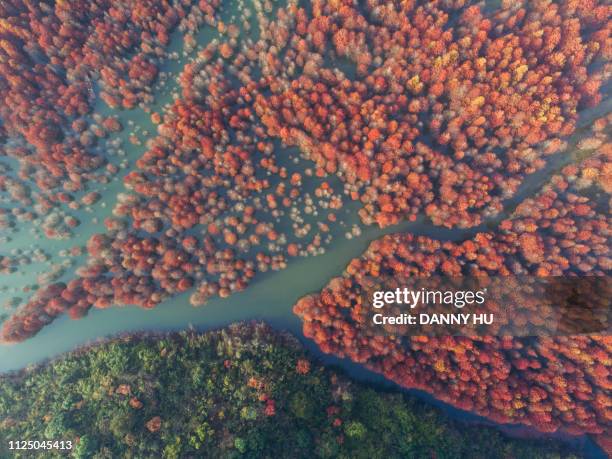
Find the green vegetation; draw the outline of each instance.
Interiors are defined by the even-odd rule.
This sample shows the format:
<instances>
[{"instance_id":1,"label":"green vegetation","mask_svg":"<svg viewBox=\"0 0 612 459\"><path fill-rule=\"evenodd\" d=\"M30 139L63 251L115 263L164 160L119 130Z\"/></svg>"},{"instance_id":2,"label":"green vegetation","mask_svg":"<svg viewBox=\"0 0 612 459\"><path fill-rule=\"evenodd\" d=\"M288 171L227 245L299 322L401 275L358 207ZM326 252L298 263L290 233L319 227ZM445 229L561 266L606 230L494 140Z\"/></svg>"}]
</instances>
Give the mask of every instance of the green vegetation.
<instances>
[{"instance_id":1,"label":"green vegetation","mask_svg":"<svg viewBox=\"0 0 612 459\"><path fill-rule=\"evenodd\" d=\"M16 457L58 457L70 455L77 458L281 457L412 458L550 458L569 457L557 444L507 439L494 429L451 421L435 409L399 393L378 392L313 362L294 338L276 333L263 324L239 324L223 330L200 334L189 332L160 336L130 336L87 348L40 367L17 374L0 377L0 457L11 457L17 452L8 450L9 440L71 440L75 444L70 453L18 451Z\"/></svg>"}]
</instances>

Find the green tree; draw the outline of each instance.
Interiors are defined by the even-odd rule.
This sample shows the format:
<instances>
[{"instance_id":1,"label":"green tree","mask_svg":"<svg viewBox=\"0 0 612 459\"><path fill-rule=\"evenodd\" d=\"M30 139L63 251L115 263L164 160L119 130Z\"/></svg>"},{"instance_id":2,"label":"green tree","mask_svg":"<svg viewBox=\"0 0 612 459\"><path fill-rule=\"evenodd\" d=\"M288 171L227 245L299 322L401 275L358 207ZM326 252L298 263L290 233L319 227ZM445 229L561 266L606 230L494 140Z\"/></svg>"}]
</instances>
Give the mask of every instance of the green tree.
<instances>
[{"instance_id":1,"label":"green tree","mask_svg":"<svg viewBox=\"0 0 612 459\"><path fill-rule=\"evenodd\" d=\"M291 398L290 405L291 412L299 419L308 420L313 416L314 409L313 402L305 393L300 391L295 393Z\"/></svg>"},{"instance_id":2,"label":"green tree","mask_svg":"<svg viewBox=\"0 0 612 459\"><path fill-rule=\"evenodd\" d=\"M355 421L351 421L346 424L345 428L345 432L347 436L353 439L361 439L365 436L367 431L365 427L361 422Z\"/></svg>"},{"instance_id":3,"label":"green tree","mask_svg":"<svg viewBox=\"0 0 612 459\"><path fill-rule=\"evenodd\" d=\"M90 435L83 435L75 445L72 454L75 459L86 459L91 457L96 450L96 446L95 442Z\"/></svg>"},{"instance_id":4,"label":"green tree","mask_svg":"<svg viewBox=\"0 0 612 459\"><path fill-rule=\"evenodd\" d=\"M247 445L246 441L242 438L237 436L234 440L234 447L241 453L245 453L247 449Z\"/></svg>"}]
</instances>

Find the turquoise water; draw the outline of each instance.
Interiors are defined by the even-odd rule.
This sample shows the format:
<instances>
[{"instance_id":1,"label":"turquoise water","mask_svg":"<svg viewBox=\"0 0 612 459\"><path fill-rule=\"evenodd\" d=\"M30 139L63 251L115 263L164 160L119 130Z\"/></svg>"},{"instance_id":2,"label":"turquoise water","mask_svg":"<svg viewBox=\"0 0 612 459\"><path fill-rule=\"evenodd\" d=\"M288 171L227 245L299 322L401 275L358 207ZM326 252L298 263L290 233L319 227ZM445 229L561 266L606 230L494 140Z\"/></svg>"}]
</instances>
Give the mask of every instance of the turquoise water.
<instances>
[{"instance_id":1,"label":"turquoise water","mask_svg":"<svg viewBox=\"0 0 612 459\"><path fill-rule=\"evenodd\" d=\"M355 225L361 226L357 215L358 203L346 203L341 212L343 224L332 228L333 241L322 255L293 259L286 270L260 274L247 289L226 299L214 299L204 306L197 308L190 306L187 294L175 297L152 310L146 310L134 307L117 307L105 310L93 310L83 319L74 321L62 316L29 341L12 345L0 345L0 372L20 369L111 335L142 330L156 331L179 330L190 327L204 330L223 326L233 322L245 320L264 320L275 327L292 332L327 363L339 365L358 378L381 382L382 378L353 363L322 355L313 343L305 339L301 333L301 322L291 311L293 304L304 295L321 289L332 277L340 275L348 262L361 254L372 240L393 232L409 232L447 240L463 240L495 224L499 217L476 228L465 230L448 230L436 227L423 220L412 223L406 222L383 230L373 227L361 228L361 235L346 239L345 234ZM50 255L50 261L20 267L17 272L0 278L0 305L14 297L26 299L31 295L24 288L33 288L37 282L37 276L50 270L55 265L70 260L73 265L65 267L57 280L69 280L74 274L74 269L85 262L85 256L71 257L62 256L61 252L76 246L83 246L92 234L104 232L103 219L111 215L118 193L125 192L121 179L133 166L136 159L146 150L145 141L156 133L156 126L151 123L149 114L140 109L125 111L111 110L100 102L95 111L105 116L117 114L124 127L124 131L111 137L108 142L121 142L121 147L111 147L111 150L124 150L124 156L117 154L110 156L111 163L123 167L110 184L89 188L99 192L103 198L90 208L72 212L81 222L72 239L53 241L37 238L36 224L19 224L19 230L9 235L10 240L1 244L0 250L3 255L15 250L40 248ZM182 53L182 37L175 33L169 51L178 54L179 58L168 60L162 68L168 82L155 89L156 99L152 111L160 112L164 105L171 103L173 93L177 91L176 78L187 59ZM520 192L508 204L509 208L540 189L552 172L573 159L568 153L552 157L546 169L530 176L523 185ZM588 126L590 120L601 114L610 112L612 101L608 99L596 109L582 114L581 125ZM218 34L206 27L198 37L199 44L206 43ZM487 422L440 403L448 412L457 416ZM130 144L128 139L134 131L143 143L139 146ZM228 10L225 15L228 19L237 12ZM98 148L108 150L108 144L102 142Z\"/></svg>"}]
</instances>

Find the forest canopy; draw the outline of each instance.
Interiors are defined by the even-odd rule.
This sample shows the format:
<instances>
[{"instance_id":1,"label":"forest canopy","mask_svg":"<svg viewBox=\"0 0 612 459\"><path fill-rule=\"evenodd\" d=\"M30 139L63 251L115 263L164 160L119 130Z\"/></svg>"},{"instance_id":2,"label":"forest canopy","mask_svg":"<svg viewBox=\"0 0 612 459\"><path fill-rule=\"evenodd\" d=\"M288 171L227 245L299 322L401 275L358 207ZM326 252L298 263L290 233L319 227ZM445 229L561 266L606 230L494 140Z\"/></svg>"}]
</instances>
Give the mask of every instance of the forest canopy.
<instances>
[{"instance_id":1,"label":"forest canopy","mask_svg":"<svg viewBox=\"0 0 612 459\"><path fill-rule=\"evenodd\" d=\"M44 365L0 378L0 456L8 457L8 441L12 439L71 440L74 446L70 454L76 458L163 457L284 457L419 458L426 457L449 458L545 458L576 457L562 444L507 438L493 428L467 424L448 419L438 410L401 393L377 390L352 381L345 376L314 361L294 338L273 331L265 324L237 324L225 329L200 334L192 332L153 336L139 335L124 336L71 353ZM58 452L46 451L45 457L66 457ZM27 457L28 451L20 451L15 457Z\"/></svg>"}]
</instances>

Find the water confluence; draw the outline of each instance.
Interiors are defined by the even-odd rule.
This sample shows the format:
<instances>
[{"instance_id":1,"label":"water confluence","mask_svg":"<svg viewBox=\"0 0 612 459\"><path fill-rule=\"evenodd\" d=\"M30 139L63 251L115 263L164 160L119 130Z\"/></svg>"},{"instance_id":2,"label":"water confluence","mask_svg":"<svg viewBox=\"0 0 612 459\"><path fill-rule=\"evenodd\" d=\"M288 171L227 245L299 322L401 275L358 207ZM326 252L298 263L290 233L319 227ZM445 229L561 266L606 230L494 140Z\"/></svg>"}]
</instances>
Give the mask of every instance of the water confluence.
<instances>
[{"instance_id":1,"label":"water confluence","mask_svg":"<svg viewBox=\"0 0 612 459\"><path fill-rule=\"evenodd\" d=\"M516 195L508 202L506 212L476 228L451 230L438 227L423 219L412 222L405 222L383 229L372 226L362 227L360 235L347 240L343 233L359 222L357 214L358 203L347 203L342 212L345 225L332 230L333 242L322 255L293 259L283 271L261 273L246 290L235 294L226 299L217 298L210 301L203 307L195 308L189 304L188 294L175 297L150 310L130 306L105 309L92 309L86 317L76 321L62 316L46 327L34 337L22 343L0 345L0 372L15 371L57 357L64 353L118 334L145 331L175 331L190 328L209 330L225 326L238 321L263 320L275 328L288 331L300 339L309 350L326 364L340 367L356 379L372 383L397 387L382 377L350 361L323 354L314 343L303 336L301 320L292 313L292 306L304 295L318 291L334 277L341 275L349 261L363 253L371 241L390 233L405 232L445 240L460 241L486 230L508 215L517 203L536 192L556 170L573 160L573 155L566 152L552 157L545 168L528 177ZM40 247L53 246L54 252L84 243L93 234L104 231L103 218L110 215L118 193L125 191L119 176L116 181L100 189L105 206L81 212L83 224L79 227L75 238L65 241L53 242L41 240L35 243ZM123 171L127 172L145 149L143 145L129 145L126 140L137 125L141 133L147 130L154 135L156 130L147 113L139 109L117 112L99 104L96 111L105 115L116 114L125 128L118 136L123 140L126 155L115 160L123 162ZM182 57L165 63L162 69L166 76L166 84L160 85L153 111L160 111L163 106L171 102L173 93L177 91L176 79L187 58ZM438 401L424 392L411 390L410 392L442 408L447 414L465 421L493 425L498 425L485 419ZM35 264L19 270L19 278L9 274L0 284L35 283L38 268ZM33 241L26 228L22 229L3 246L3 251L16 248L31 247ZM606 457L587 437L563 438L573 443L590 457ZM586 127L592 119L610 111L611 101L607 98L601 106L581 115L581 126ZM499 426L511 435L530 436L545 436L529 428L518 426ZM181 53L181 37L174 35L169 52ZM199 38L205 43L217 35L208 29ZM61 280L65 280L74 275L74 269L67 269ZM0 295L1 301L15 292L14 288ZM85 261L84 257L74 259L76 266Z\"/></svg>"}]
</instances>

